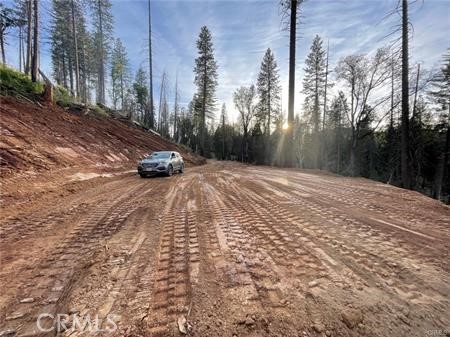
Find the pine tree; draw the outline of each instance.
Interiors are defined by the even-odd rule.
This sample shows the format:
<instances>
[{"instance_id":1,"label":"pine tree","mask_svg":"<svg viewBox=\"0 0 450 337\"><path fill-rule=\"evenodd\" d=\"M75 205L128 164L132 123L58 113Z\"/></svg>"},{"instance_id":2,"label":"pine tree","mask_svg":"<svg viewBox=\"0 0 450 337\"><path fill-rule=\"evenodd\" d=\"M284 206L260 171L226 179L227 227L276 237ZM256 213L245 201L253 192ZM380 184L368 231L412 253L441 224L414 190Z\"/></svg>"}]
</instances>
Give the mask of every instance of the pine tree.
<instances>
[{"instance_id":1,"label":"pine tree","mask_svg":"<svg viewBox=\"0 0 450 337\"><path fill-rule=\"evenodd\" d=\"M51 33L50 39L51 43L51 54L53 70L53 75L57 83L67 88L76 96L81 96L86 102L88 94L88 84L87 84L89 69L86 53L87 46L90 38L86 28L86 22L81 2L76 0L64 1L54 0L52 3L52 10Z\"/></svg>"},{"instance_id":2,"label":"pine tree","mask_svg":"<svg viewBox=\"0 0 450 337\"><path fill-rule=\"evenodd\" d=\"M123 109L124 105L124 97L126 89L128 85L129 77L129 62L125 48L118 37L115 42L114 47L111 54L111 96L115 110L118 106L117 104L120 100L120 108Z\"/></svg>"},{"instance_id":3,"label":"pine tree","mask_svg":"<svg viewBox=\"0 0 450 337\"><path fill-rule=\"evenodd\" d=\"M142 122L145 114L148 107L147 102L148 104L148 89L147 85L148 81L146 71L140 66L136 73L135 80L133 84L133 89L135 100L137 107L137 111L138 115L134 119ZM132 114L130 114L130 118L133 118Z\"/></svg>"},{"instance_id":4,"label":"pine tree","mask_svg":"<svg viewBox=\"0 0 450 337\"><path fill-rule=\"evenodd\" d=\"M263 59L257 81L257 89L259 98L258 111L258 122L264 126L265 142L265 162L270 163L271 159L269 158L272 152L271 150L270 141L271 130L277 116L281 112L279 111L280 101L281 87L279 80L278 68L272 51L268 47Z\"/></svg>"},{"instance_id":5,"label":"pine tree","mask_svg":"<svg viewBox=\"0 0 450 337\"><path fill-rule=\"evenodd\" d=\"M202 156L205 152L206 119L213 117L216 102L215 95L217 84L217 65L214 56L214 52L211 33L207 27L203 26L201 29L197 42L197 46L199 55L196 59L194 71L195 75L195 79L194 81L197 87L197 97L200 107L199 126L200 136L199 149Z\"/></svg>"},{"instance_id":6,"label":"pine tree","mask_svg":"<svg viewBox=\"0 0 450 337\"><path fill-rule=\"evenodd\" d=\"M303 92L306 96L305 101L305 110L309 115L309 121L312 126L313 132L317 134L319 132L320 122L320 103L324 97L326 74L326 53L322 46L322 40L318 35L314 39L310 49L310 52L305 62L306 66L304 70L305 72L303 83Z\"/></svg>"},{"instance_id":7,"label":"pine tree","mask_svg":"<svg viewBox=\"0 0 450 337\"><path fill-rule=\"evenodd\" d=\"M7 31L12 28L19 25L20 19L17 14L18 14L14 8L5 7L3 3L0 3L0 47L1 51L2 63L4 64L6 63L5 48L5 36L7 35Z\"/></svg>"},{"instance_id":8,"label":"pine tree","mask_svg":"<svg viewBox=\"0 0 450 337\"><path fill-rule=\"evenodd\" d=\"M95 29L94 38L94 42L97 64L97 103L105 104L106 101L105 96L106 86L105 81L106 73L105 71L108 59L111 41L112 40L113 20L111 12L111 8L112 6L110 0L91 0L92 14L93 25Z\"/></svg>"}]
</instances>

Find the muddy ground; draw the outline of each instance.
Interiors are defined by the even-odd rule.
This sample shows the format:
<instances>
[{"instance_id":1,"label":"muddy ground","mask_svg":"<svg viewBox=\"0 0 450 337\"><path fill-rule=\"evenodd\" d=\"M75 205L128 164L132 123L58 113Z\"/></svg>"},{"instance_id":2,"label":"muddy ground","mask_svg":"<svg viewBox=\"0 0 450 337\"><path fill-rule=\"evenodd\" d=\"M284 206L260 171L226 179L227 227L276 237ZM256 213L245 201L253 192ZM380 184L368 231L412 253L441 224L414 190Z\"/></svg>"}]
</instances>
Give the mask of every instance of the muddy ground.
<instances>
[{"instance_id":1,"label":"muddy ground","mask_svg":"<svg viewBox=\"0 0 450 337\"><path fill-rule=\"evenodd\" d=\"M36 323L40 314L64 314L61 336L182 336L180 330L191 336L448 336L450 325L450 274L449 259L450 237L450 208L420 194L366 180L313 173L217 162L211 162L204 166L190 167L184 174L144 179L132 173L92 178L64 185L58 193L48 193L25 202L11 202L3 208L1 217L0 336L40 336ZM97 317L100 332L88 326L83 333L73 320ZM47 317L39 323L50 329L57 321Z\"/></svg>"}]
</instances>

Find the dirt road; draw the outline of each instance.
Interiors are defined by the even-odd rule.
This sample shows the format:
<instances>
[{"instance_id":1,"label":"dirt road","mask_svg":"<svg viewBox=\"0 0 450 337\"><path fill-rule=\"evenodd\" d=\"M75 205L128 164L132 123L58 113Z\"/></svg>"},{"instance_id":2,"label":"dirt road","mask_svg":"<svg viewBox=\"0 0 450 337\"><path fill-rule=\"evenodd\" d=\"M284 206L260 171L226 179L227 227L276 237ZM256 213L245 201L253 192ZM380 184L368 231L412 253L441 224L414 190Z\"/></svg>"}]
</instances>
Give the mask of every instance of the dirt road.
<instances>
[{"instance_id":1,"label":"dirt road","mask_svg":"<svg viewBox=\"0 0 450 337\"><path fill-rule=\"evenodd\" d=\"M4 209L1 221L0 336L38 336L37 318L42 326L52 328L57 313L69 315L63 336L180 336L180 329L194 336L448 336L450 327L450 269L449 265L450 231L450 208L416 193L365 180L228 163L212 162L171 177L143 179L131 173L115 177L86 180L71 193L54 194ZM101 332L80 333L73 319L97 316Z\"/></svg>"}]
</instances>

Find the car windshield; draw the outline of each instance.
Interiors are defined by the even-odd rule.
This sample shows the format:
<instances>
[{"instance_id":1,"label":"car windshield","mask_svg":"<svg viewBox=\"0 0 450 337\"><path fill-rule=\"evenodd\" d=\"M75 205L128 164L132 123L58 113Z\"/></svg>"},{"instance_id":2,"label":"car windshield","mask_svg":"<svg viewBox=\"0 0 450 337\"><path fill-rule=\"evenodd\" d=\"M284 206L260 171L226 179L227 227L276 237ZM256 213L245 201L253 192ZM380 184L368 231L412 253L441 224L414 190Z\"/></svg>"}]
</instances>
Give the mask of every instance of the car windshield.
<instances>
[{"instance_id":1,"label":"car windshield","mask_svg":"<svg viewBox=\"0 0 450 337\"><path fill-rule=\"evenodd\" d=\"M145 158L146 159L166 159L170 158L170 152L155 152Z\"/></svg>"}]
</instances>

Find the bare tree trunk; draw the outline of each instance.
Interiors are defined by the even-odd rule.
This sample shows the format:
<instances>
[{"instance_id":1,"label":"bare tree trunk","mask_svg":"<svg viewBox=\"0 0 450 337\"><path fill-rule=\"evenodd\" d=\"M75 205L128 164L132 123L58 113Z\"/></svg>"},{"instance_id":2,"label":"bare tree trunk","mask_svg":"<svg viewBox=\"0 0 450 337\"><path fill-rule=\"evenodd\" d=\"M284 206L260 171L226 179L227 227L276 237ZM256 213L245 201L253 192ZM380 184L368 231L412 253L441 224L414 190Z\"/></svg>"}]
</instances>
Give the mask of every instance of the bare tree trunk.
<instances>
[{"instance_id":1,"label":"bare tree trunk","mask_svg":"<svg viewBox=\"0 0 450 337\"><path fill-rule=\"evenodd\" d=\"M32 0L27 0L27 47L26 60L25 73L28 75L30 72L31 67L32 49L32 27L33 23L32 14Z\"/></svg>"},{"instance_id":2,"label":"bare tree trunk","mask_svg":"<svg viewBox=\"0 0 450 337\"><path fill-rule=\"evenodd\" d=\"M268 107L267 124L265 142L265 149L264 158L265 164L270 164L270 160L269 160L271 153L270 145L271 133L271 112L272 114L271 107L271 82L270 82L272 74L270 69L269 67L268 78L268 91L267 89L268 97L268 104L267 109Z\"/></svg>"},{"instance_id":3,"label":"bare tree trunk","mask_svg":"<svg viewBox=\"0 0 450 337\"><path fill-rule=\"evenodd\" d=\"M25 44L24 29L25 28L21 27L22 31L22 35L21 52L21 60L20 60L22 67L22 71L25 72L25 66L26 62L25 57Z\"/></svg>"},{"instance_id":4,"label":"bare tree trunk","mask_svg":"<svg viewBox=\"0 0 450 337\"><path fill-rule=\"evenodd\" d=\"M86 59L85 46L83 42L82 49L83 67L83 101L86 105L87 104L89 91L87 80L88 74L87 75Z\"/></svg>"},{"instance_id":5,"label":"bare tree trunk","mask_svg":"<svg viewBox=\"0 0 450 337\"><path fill-rule=\"evenodd\" d=\"M354 129L352 131L350 155L350 172L351 176L356 176L356 154L357 140Z\"/></svg>"},{"instance_id":6,"label":"bare tree trunk","mask_svg":"<svg viewBox=\"0 0 450 337\"><path fill-rule=\"evenodd\" d=\"M63 85L66 89L67 87L67 73L65 56L65 52L63 52L62 59L62 71L63 81Z\"/></svg>"},{"instance_id":7,"label":"bare tree trunk","mask_svg":"<svg viewBox=\"0 0 450 337\"><path fill-rule=\"evenodd\" d=\"M392 130L394 122L394 120L393 122L394 107L394 60L392 55L391 66L391 99L390 118L390 127Z\"/></svg>"},{"instance_id":8,"label":"bare tree trunk","mask_svg":"<svg viewBox=\"0 0 450 337\"><path fill-rule=\"evenodd\" d=\"M155 113L154 109L153 90L153 82L152 61L152 38L151 33L152 35L151 22L151 2L152 1L148 0L148 6L149 28L149 87L150 109L150 127L154 129L155 123Z\"/></svg>"},{"instance_id":9,"label":"bare tree trunk","mask_svg":"<svg viewBox=\"0 0 450 337\"><path fill-rule=\"evenodd\" d=\"M100 56L98 74L98 102L105 105L105 62L104 47L103 24L103 18L101 4L99 0L98 2L99 27L100 40L99 42L100 52Z\"/></svg>"},{"instance_id":10,"label":"bare tree trunk","mask_svg":"<svg viewBox=\"0 0 450 337\"><path fill-rule=\"evenodd\" d=\"M410 160L409 129L409 80L408 76L409 72L408 47L408 0L402 0L402 111L401 142L401 166L402 186L407 189L411 188Z\"/></svg>"},{"instance_id":11,"label":"bare tree trunk","mask_svg":"<svg viewBox=\"0 0 450 337\"><path fill-rule=\"evenodd\" d=\"M163 106L163 93L165 86L165 72L163 72L161 81L160 94L159 104L158 121L158 132L161 133L162 128L162 124L161 117Z\"/></svg>"},{"instance_id":12,"label":"bare tree trunk","mask_svg":"<svg viewBox=\"0 0 450 337\"><path fill-rule=\"evenodd\" d=\"M205 149L205 142L206 120L206 101L207 79L207 62L205 59L204 64L204 71L203 75L204 79L203 82L202 113L201 119L200 138L200 153L203 157L204 153Z\"/></svg>"},{"instance_id":13,"label":"bare tree trunk","mask_svg":"<svg viewBox=\"0 0 450 337\"><path fill-rule=\"evenodd\" d=\"M320 168L327 167L327 149L326 128L327 106L327 94L328 78L329 56L329 43L328 41L327 49L326 66L325 73L325 77L324 100L323 114L322 125L322 136L320 142L320 148L321 146L320 152L321 164Z\"/></svg>"},{"instance_id":14,"label":"bare tree trunk","mask_svg":"<svg viewBox=\"0 0 450 337\"><path fill-rule=\"evenodd\" d=\"M19 29L19 71L22 72L22 26L20 26Z\"/></svg>"},{"instance_id":15,"label":"bare tree trunk","mask_svg":"<svg viewBox=\"0 0 450 337\"><path fill-rule=\"evenodd\" d=\"M33 49L32 66L31 73L32 81L35 82L38 80L38 72L39 50L39 4L38 0L33 0L34 4L34 12L33 10L34 15L33 44Z\"/></svg>"},{"instance_id":16,"label":"bare tree trunk","mask_svg":"<svg viewBox=\"0 0 450 337\"><path fill-rule=\"evenodd\" d=\"M3 32L0 32L0 44L2 59L2 63L5 64L6 64L5 50L4 45L4 36Z\"/></svg>"},{"instance_id":17,"label":"bare tree trunk","mask_svg":"<svg viewBox=\"0 0 450 337\"><path fill-rule=\"evenodd\" d=\"M288 105L288 128L286 132L286 144L284 153L285 159L284 161L286 166L291 167L293 164L293 137L294 115L294 107L295 85L295 68L296 46L296 33L297 11L297 0L291 0L290 5L290 40L289 63L289 82Z\"/></svg>"},{"instance_id":18,"label":"bare tree trunk","mask_svg":"<svg viewBox=\"0 0 450 337\"><path fill-rule=\"evenodd\" d=\"M80 84L79 65L78 44L77 37L75 11L74 4L74 0L71 0L72 23L73 39L74 46L75 52L75 71L76 91L76 97L79 97L80 93Z\"/></svg>"},{"instance_id":19,"label":"bare tree trunk","mask_svg":"<svg viewBox=\"0 0 450 337\"><path fill-rule=\"evenodd\" d=\"M341 170L341 118L339 115L338 123L337 140L336 139L337 145L337 173L339 174Z\"/></svg>"},{"instance_id":20,"label":"bare tree trunk","mask_svg":"<svg viewBox=\"0 0 450 337\"><path fill-rule=\"evenodd\" d=\"M120 92L121 98L121 110L123 110L124 102L124 88L123 73L121 73L120 80L120 84L121 88Z\"/></svg>"},{"instance_id":21,"label":"bare tree trunk","mask_svg":"<svg viewBox=\"0 0 450 337\"><path fill-rule=\"evenodd\" d=\"M225 160L225 114L223 114L222 117L222 160Z\"/></svg>"},{"instance_id":22,"label":"bare tree trunk","mask_svg":"<svg viewBox=\"0 0 450 337\"><path fill-rule=\"evenodd\" d=\"M327 109L327 95L328 77L329 58L329 40L328 42L327 49L326 66L325 79L324 98L324 109L322 125L322 129L325 130L326 121Z\"/></svg>"},{"instance_id":23,"label":"bare tree trunk","mask_svg":"<svg viewBox=\"0 0 450 337\"><path fill-rule=\"evenodd\" d=\"M178 114L178 74L176 75L175 90L175 94L174 113L174 139L178 144L178 128L177 122Z\"/></svg>"},{"instance_id":24,"label":"bare tree trunk","mask_svg":"<svg viewBox=\"0 0 450 337\"><path fill-rule=\"evenodd\" d=\"M70 91L71 95L74 95L74 85L73 68L72 56L69 52L68 54L68 63L69 77Z\"/></svg>"}]
</instances>

